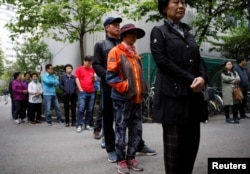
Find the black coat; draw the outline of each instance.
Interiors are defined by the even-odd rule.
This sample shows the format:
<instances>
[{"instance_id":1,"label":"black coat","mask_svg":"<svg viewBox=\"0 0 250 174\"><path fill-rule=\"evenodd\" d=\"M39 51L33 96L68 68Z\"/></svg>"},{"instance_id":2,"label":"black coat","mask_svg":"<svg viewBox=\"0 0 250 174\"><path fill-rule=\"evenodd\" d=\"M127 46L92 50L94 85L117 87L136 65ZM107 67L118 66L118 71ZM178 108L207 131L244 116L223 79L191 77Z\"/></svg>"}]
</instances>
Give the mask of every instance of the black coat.
<instances>
[{"instance_id":1,"label":"black coat","mask_svg":"<svg viewBox=\"0 0 250 174\"><path fill-rule=\"evenodd\" d=\"M106 36L106 39L97 42L94 47L94 52L93 65L92 63L93 68L97 75L101 78L101 82L100 84L102 88L106 88L111 89L111 86L108 85L106 81L105 77L107 70L107 59L109 51L119 43L119 40L108 36Z\"/></svg>"},{"instance_id":2,"label":"black coat","mask_svg":"<svg viewBox=\"0 0 250 174\"><path fill-rule=\"evenodd\" d=\"M190 28L187 24L181 23L184 33L184 37L168 23L165 21L165 25L154 27L151 32L150 45L152 54L158 69L155 87L155 92L153 117L154 121L172 124L192 122L200 121L201 116L204 112L205 105L202 93L193 93L190 86L195 77L202 76L207 82L207 77L206 68L203 60L200 55L198 47L193 36L189 32Z\"/></svg>"}]
</instances>

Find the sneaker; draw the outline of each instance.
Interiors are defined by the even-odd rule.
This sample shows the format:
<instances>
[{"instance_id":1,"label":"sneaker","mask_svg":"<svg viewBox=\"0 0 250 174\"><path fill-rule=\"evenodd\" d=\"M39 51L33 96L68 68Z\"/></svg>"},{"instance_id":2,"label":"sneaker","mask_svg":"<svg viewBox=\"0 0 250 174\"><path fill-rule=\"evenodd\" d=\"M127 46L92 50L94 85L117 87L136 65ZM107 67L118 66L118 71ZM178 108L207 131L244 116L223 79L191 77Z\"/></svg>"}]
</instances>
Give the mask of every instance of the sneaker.
<instances>
[{"instance_id":1,"label":"sneaker","mask_svg":"<svg viewBox=\"0 0 250 174\"><path fill-rule=\"evenodd\" d=\"M121 174L129 174L129 170L126 160L123 160L117 163L117 165L118 173Z\"/></svg>"},{"instance_id":2,"label":"sneaker","mask_svg":"<svg viewBox=\"0 0 250 174\"><path fill-rule=\"evenodd\" d=\"M240 123L238 119L236 119L238 118L234 119L234 123L237 124L239 124Z\"/></svg>"},{"instance_id":3,"label":"sneaker","mask_svg":"<svg viewBox=\"0 0 250 174\"><path fill-rule=\"evenodd\" d=\"M112 163L116 162L117 160L117 156L115 151L111 151L113 152L109 152L108 155L108 161Z\"/></svg>"},{"instance_id":4,"label":"sneaker","mask_svg":"<svg viewBox=\"0 0 250 174\"><path fill-rule=\"evenodd\" d=\"M62 124L63 124L65 123L61 120L56 122L61 125Z\"/></svg>"},{"instance_id":5,"label":"sneaker","mask_svg":"<svg viewBox=\"0 0 250 174\"><path fill-rule=\"evenodd\" d=\"M101 136L99 131L94 131L93 135L94 133L94 139L101 139Z\"/></svg>"},{"instance_id":6,"label":"sneaker","mask_svg":"<svg viewBox=\"0 0 250 174\"><path fill-rule=\"evenodd\" d=\"M101 147L104 148L106 147L105 140L105 138L103 136L101 142Z\"/></svg>"},{"instance_id":7,"label":"sneaker","mask_svg":"<svg viewBox=\"0 0 250 174\"><path fill-rule=\"evenodd\" d=\"M52 123L50 122L48 122L48 126L52 126Z\"/></svg>"},{"instance_id":8,"label":"sneaker","mask_svg":"<svg viewBox=\"0 0 250 174\"><path fill-rule=\"evenodd\" d=\"M235 123L233 119L228 118L227 120L226 118L226 123L233 123L234 124Z\"/></svg>"},{"instance_id":9,"label":"sneaker","mask_svg":"<svg viewBox=\"0 0 250 174\"><path fill-rule=\"evenodd\" d=\"M137 161L138 160L132 159L127 161L128 165L129 168L135 171L143 171L144 170Z\"/></svg>"},{"instance_id":10,"label":"sneaker","mask_svg":"<svg viewBox=\"0 0 250 174\"><path fill-rule=\"evenodd\" d=\"M76 130L77 133L81 133L82 129L81 125L80 127L79 125Z\"/></svg>"},{"instance_id":11,"label":"sneaker","mask_svg":"<svg viewBox=\"0 0 250 174\"><path fill-rule=\"evenodd\" d=\"M69 127L69 123L67 123L66 122L65 127Z\"/></svg>"},{"instance_id":12,"label":"sneaker","mask_svg":"<svg viewBox=\"0 0 250 174\"><path fill-rule=\"evenodd\" d=\"M149 146L144 145L144 147L140 150L137 151L136 154L137 155L149 156L156 155L157 154L155 150L148 147Z\"/></svg>"},{"instance_id":13,"label":"sneaker","mask_svg":"<svg viewBox=\"0 0 250 174\"><path fill-rule=\"evenodd\" d=\"M88 130L92 131L93 129L94 128L89 125L87 125L86 124L85 129Z\"/></svg>"},{"instance_id":14,"label":"sneaker","mask_svg":"<svg viewBox=\"0 0 250 174\"><path fill-rule=\"evenodd\" d=\"M16 119L15 122L16 124L20 124L20 123L19 119Z\"/></svg>"}]
</instances>

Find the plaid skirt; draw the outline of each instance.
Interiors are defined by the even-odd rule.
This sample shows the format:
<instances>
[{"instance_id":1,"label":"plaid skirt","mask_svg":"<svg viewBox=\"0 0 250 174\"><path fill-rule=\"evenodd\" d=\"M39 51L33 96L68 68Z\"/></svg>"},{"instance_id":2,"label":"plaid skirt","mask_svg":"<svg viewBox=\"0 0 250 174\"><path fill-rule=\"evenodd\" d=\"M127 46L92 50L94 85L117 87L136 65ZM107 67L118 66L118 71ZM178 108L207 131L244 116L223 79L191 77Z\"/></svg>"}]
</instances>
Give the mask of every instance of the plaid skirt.
<instances>
[{"instance_id":1,"label":"plaid skirt","mask_svg":"<svg viewBox=\"0 0 250 174\"><path fill-rule=\"evenodd\" d=\"M192 172L197 153L198 151L200 139L200 124L198 123L193 123L195 124L180 125L176 125L162 124L163 128L164 153L164 158L165 170L166 174L192 174Z\"/></svg>"}]
</instances>

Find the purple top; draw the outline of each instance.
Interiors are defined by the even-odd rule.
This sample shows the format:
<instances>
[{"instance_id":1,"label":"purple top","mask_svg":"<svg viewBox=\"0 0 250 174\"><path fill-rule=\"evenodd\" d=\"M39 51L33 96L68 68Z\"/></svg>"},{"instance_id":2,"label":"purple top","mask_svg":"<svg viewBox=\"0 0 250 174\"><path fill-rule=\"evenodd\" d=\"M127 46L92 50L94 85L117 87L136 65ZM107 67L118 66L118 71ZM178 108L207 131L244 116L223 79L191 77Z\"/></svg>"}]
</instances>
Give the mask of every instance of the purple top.
<instances>
[{"instance_id":1,"label":"purple top","mask_svg":"<svg viewBox=\"0 0 250 174\"><path fill-rule=\"evenodd\" d=\"M27 88L26 84L25 84L22 82L18 80L14 80L12 83L13 99L16 100L26 100L27 97L26 94L23 93L23 90L27 90Z\"/></svg>"}]
</instances>

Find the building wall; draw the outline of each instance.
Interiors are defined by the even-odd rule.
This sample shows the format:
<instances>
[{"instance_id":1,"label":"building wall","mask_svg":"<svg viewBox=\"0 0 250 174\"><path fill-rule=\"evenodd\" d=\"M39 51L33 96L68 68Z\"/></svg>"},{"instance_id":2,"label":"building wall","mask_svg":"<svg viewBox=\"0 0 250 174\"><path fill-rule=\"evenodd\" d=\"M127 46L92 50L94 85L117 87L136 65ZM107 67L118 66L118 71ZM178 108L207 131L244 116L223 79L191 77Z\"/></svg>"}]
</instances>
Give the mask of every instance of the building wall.
<instances>
[{"instance_id":1,"label":"building wall","mask_svg":"<svg viewBox=\"0 0 250 174\"><path fill-rule=\"evenodd\" d=\"M10 38L9 39L10 33L6 27L5 29L5 25L15 16L15 12L16 8L12 5L7 4L3 4L1 5L0 6L0 32L1 30L0 37L0 44L1 48L4 53L4 56L7 60L14 61L16 60L16 54L14 50L14 48L16 45L15 41L14 43Z\"/></svg>"}]
</instances>

